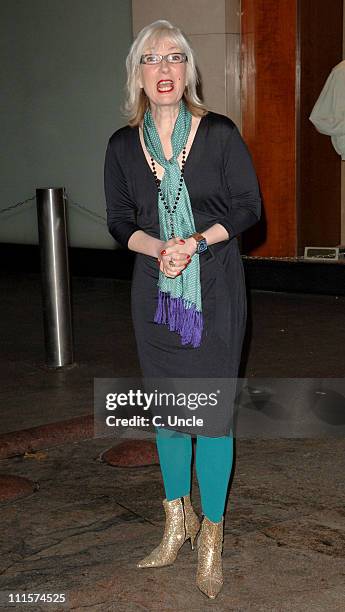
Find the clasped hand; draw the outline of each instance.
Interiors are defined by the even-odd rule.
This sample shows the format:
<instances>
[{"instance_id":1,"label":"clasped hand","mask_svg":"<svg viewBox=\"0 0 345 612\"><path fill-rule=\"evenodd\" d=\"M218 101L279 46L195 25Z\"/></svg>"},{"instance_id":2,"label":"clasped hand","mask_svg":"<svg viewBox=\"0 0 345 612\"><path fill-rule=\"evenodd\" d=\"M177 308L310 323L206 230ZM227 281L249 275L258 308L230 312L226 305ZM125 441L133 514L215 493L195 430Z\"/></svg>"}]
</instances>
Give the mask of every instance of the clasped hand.
<instances>
[{"instance_id":1,"label":"clasped hand","mask_svg":"<svg viewBox=\"0 0 345 612\"><path fill-rule=\"evenodd\" d=\"M192 238L183 239L180 237L173 237L164 243L157 260L161 271L168 277L173 278L180 275L189 264L196 251L196 241Z\"/></svg>"}]
</instances>

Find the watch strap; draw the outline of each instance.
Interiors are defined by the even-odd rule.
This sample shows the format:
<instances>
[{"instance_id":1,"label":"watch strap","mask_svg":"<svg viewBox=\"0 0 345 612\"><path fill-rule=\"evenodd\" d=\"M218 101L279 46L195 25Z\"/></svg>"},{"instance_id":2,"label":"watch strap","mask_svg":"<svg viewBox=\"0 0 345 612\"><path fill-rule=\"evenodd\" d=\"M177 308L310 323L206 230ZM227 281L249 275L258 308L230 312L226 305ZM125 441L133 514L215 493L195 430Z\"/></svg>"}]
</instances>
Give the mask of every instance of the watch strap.
<instances>
[{"instance_id":1,"label":"watch strap","mask_svg":"<svg viewBox=\"0 0 345 612\"><path fill-rule=\"evenodd\" d=\"M192 237L197 241L195 242L200 242L200 241L205 239L205 238L202 234L198 232L194 232L191 236Z\"/></svg>"},{"instance_id":2,"label":"watch strap","mask_svg":"<svg viewBox=\"0 0 345 612\"><path fill-rule=\"evenodd\" d=\"M207 241L205 237L200 233L199 232L195 232L189 237L193 237L197 244L196 251L199 254L205 252L207 249Z\"/></svg>"}]
</instances>

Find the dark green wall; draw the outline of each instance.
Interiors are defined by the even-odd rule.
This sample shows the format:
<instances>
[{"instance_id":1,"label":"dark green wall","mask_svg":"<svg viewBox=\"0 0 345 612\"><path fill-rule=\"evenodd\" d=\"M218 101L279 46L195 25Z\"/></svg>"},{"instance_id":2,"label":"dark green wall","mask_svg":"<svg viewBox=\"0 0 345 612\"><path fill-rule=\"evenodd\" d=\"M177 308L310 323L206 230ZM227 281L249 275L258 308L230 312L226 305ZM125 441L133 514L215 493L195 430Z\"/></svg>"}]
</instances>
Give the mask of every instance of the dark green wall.
<instances>
[{"instance_id":1,"label":"dark green wall","mask_svg":"<svg viewBox=\"0 0 345 612\"><path fill-rule=\"evenodd\" d=\"M105 207L103 187L103 163L107 141L112 132L126 122L119 112L125 80L125 59L132 41L131 1L125 0L2 0L0 4L0 30L2 54L1 80L2 102L1 124L2 144L1 209L35 195L36 187L65 186L72 199L105 217ZM0 242L37 244L36 206L34 201L0 216ZM71 246L110 248L114 245L104 225L74 207L69 207L69 233Z\"/></svg>"}]
</instances>

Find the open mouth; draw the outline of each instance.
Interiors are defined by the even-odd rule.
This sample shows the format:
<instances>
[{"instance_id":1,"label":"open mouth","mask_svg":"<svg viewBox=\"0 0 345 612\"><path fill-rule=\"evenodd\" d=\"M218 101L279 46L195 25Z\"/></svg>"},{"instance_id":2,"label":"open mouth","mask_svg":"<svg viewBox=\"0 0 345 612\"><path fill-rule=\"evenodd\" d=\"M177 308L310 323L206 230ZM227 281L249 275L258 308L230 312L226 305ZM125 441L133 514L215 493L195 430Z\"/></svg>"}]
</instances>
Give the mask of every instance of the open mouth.
<instances>
[{"instance_id":1,"label":"open mouth","mask_svg":"<svg viewBox=\"0 0 345 612\"><path fill-rule=\"evenodd\" d=\"M174 85L172 80L160 80L157 84L157 90L160 92L169 92L173 90L174 86Z\"/></svg>"}]
</instances>

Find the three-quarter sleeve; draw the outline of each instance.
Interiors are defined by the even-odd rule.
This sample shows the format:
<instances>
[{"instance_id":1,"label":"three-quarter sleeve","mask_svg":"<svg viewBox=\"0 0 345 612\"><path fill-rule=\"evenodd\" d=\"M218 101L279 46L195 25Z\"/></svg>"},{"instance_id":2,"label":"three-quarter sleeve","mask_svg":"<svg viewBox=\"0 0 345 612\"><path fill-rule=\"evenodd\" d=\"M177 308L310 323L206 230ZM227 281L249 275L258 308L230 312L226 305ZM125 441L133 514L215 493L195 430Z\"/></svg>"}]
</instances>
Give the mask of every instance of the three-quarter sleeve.
<instances>
[{"instance_id":1,"label":"three-quarter sleeve","mask_svg":"<svg viewBox=\"0 0 345 612\"><path fill-rule=\"evenodd\" d=\"M130 196L127 183L126 178L118 160L115 142L109 139L105 155L104 172L104 187L106 203L107 219L107 223L110 234L114 237L116 241L126 248L130 237L134 232L141 229L136 222L136 206Z\"/></svg>"},{"instance_id":2,"label":"three-quarter sleeve","mask_svg":"<svg viewBox=\"0 0 345 612\"><path fill-rule=\"evenodd\" d=\"M261 213L261 200L260 191L256 174L250 153L237 127L234 124L226 144L225 150L224 169L226 182L230 197L230 202L229 213L225 216L219 218L218 222L223 225L228 232L230 240L253 225L260 219Z\"/></svg>"}]
</instances>

